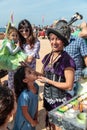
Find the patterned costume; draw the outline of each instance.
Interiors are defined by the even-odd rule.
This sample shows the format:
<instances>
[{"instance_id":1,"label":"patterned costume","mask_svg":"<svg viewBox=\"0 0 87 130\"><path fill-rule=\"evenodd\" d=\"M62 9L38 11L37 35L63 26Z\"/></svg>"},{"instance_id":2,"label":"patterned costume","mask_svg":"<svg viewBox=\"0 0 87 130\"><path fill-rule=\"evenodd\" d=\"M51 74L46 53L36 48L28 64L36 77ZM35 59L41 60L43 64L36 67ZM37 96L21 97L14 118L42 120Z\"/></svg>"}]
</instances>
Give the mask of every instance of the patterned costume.
<instances>
[{"instance_id":1,"label":"patterned costume","mask_svg":"<svg viewBox=\"0 0 87 130\"><path fill-rule=\"evenodd\" d=\"M64 70L69 67L71 67L75 69L75 64L72 58L64 51L61 53L61 57L51 66L50 67L49 60L50 62L50 58L51 54L50 57L48 53L43 59L42 62L44 65L45 76L49 79L52 80L60 82L65 82ZM49 111L63 103L64 103L72 97L65 91L67 90L63 90L56 87L47 83L45 83L44 88L44 107L47 108L45 109Z\"/></svg>"},{"instance_id":2,"label":"patterned costume","mask_svg":"<svg viewBox=\"0 0 87 130\"><path fill-rule=\"evenodd\" d=\"M25 52L21 52L23 51L19 48L21 47L16 46L14 42L15 41L11 41L7 39L4 39L2 43L2 45L0 49L0 69L7 70L15 70L19 67L17 66L20 66L20 63L19 62L23 61L28 57L23 53Z\"/></svg>"},{"instance_id":3,"label":"patterned costume","mask_svg":"<svg viewBox=\"0 0 87 130\"><path fill-rule=\"evenodd\" d=\"M33 56L33 59L31 63L28 63L30 67L34 69L35 71L36 69L36 59L39 59L40 58L39 54L40 46L40 42L41 41L37 40L36 41L33 48L31 48L29 44L25 43L24 45L23 43L23 49L26 55L29 56Z\"/></svg>"}]
</instances>

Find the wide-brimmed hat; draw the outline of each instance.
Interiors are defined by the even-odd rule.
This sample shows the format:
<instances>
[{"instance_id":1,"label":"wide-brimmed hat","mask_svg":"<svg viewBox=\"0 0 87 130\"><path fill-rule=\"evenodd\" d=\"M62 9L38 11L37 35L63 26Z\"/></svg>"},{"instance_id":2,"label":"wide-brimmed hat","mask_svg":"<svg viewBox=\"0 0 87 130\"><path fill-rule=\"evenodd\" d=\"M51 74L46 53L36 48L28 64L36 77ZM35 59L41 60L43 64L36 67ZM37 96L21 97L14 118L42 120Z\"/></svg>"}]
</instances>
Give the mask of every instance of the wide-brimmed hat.
<instances>
[{"instance_id":1,"label":"wide-brimmed hat","mask_svg":"<svg viewBox=\"0 0 87 130\"><path fill-rule=\"evenodd\" d=\"M71 30L66 21L64 20L59 20L55 27L56 28L48 28L47 31L47 35L49 39L49 34L52 33L56 35L64 42L64 46L67 46L69 44L69 40L71 32Z\"/></svg>"}]
</instances>

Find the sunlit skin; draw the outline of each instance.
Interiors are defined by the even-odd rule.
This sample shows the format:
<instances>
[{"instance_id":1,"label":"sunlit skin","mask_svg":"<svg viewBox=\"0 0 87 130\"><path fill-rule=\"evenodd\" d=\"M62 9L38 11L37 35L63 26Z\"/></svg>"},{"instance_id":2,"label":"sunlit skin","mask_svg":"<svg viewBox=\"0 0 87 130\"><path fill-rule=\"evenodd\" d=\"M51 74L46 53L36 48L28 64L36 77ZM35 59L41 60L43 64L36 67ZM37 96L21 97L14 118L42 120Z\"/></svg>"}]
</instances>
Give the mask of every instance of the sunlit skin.
<instances>
[{"instance_id":1,"label":"sunlit skin","mask_svg":"<svg viewBox=\"0 0 87 130\"><path fill-rule=\"evenodd\" d=\"M51 33L49 36L50 40L50 44L51 44L52 51L59 51L63 50L64 45L63 41L56 36L56 35Z\"/></svg>"},{"instance_id":2,"label":"sunlit skin","mask_svg":"<svg viewBox=\"0 0 87 130\"><path fill-rule=\"evenodd\" d=\"M23 29L21 29L19 30L22 36L26 39L29 37L30 33L29 29L27 28L28 29L25 28Z\"/></svg>"},{"instance_id":3,"label":"sunlit skin","mask_svg":"<svg viewBox=\"0 0 87 130\"><path fill-rule=\"evenodd\" d=\"M53 61L56 58L55 62L58 60L58 57L63 49L64 48L64 44L63 41L55 35L56 34L50 33L50 35L49 35L49 40L50 40L51 48L52 48L52 51L53 53L52 53L49 63L51 63L51 60L53 56ZM57 58L56 57L57 57Z\"/></svg>"},{"instance_id":4,"label":"sunlit skin","mask_svg":"<svg viewBox=\"0 0 87 130\"><path fill-rule=\"evenodd\" d=\"M18 33L16 31L12 31L14 32L10 33L9 38L10 40L14 40L14 42L17 42L19 38Z\"/></svg>"},{"instance_id":5,"label":"sunlit skin","mask_svg":"<svg viewBox=\"0 0 87 130\"><path fill-rule=\"evenodd\" d=\"M35 92L36 90L36 88L34 86L34 81L37 80L38 76L37 76L35 71L31 70L29 70L31 69L27 67L25 71L25 79L22 81L28 84L29 91L30 89Z\"/></svg>"},{"instance_id":6,"label":"sunlit skin","mask_svg":"<svg viewBox=\"0 0 87 130\"><path fill-rule=\"evenodd\" d=\"M25 77L28 81L30 83L31 82L35 82L33 81L37 80L38 77L37 76L35 72L36 71L31 70L28 68L26 68L25 73Z\"/></svg>"}]
</instances>

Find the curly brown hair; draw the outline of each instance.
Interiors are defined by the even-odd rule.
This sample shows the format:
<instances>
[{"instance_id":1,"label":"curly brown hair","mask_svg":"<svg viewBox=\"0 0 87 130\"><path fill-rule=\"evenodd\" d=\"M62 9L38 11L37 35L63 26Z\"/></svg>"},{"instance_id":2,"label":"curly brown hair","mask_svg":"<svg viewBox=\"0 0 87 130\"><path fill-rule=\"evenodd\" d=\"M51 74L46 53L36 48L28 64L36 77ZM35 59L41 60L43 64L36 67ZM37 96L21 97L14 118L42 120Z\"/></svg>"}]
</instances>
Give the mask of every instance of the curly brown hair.
<instances>
[{"instance_id":1,"label":"curly brown hair","mask_svg":"<svg viewBox=\"0 0 87 130\"><path fill-rule=\"evenodd\" d=\"M14 95L12 90L11 90L6 86L1 86L0 84L0 126L2 126L5 122L8 116L12 111L14 108Z\"/></svg>"}]
</instances>

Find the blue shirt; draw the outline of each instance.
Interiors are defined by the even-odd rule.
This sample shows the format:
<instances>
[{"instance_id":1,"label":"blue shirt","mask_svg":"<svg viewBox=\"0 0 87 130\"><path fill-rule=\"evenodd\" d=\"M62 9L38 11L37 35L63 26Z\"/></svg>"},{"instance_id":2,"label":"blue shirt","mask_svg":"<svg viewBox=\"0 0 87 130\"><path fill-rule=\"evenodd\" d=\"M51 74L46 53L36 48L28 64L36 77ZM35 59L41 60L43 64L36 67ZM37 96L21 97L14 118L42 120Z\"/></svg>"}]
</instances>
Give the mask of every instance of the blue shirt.
<instances>
[{"instance_id":1,"label":"blue shirt","mask_svg":"<svg viewBox=\"0 0 87 130\"><path fill-rule=\"evenodd\" d=\"M27 89L22 92L19 97L18 100L17 110L15 120L14 126L13 130L35 130L35 127L32 127L30 123L26 120L22 112L22 108L20 107L24 106L28 106L28 111L32 118L34 119L35 114L37 110L38 104L38 92L39 88L37 84L35 82L35 86L37 89L37 93L35 94L31 91L27 90Z\"/></svg>"},{"instance_id":2,"label":"blue shirt","mask_svg":"<svg viewBox=\"0 0 87 130\"><path fill-rule=\"evenodd\" d=\"M82 72L82 70L84 66L84 62L82 61L84 61L83 57L87 56L87 45L85 39L79 37L73 36L71 34L70 41L69 45L65 47L65 51L68 52L69 55L74 59L76 66L75 77L75 81L78 81L80 79Z\"/></svg>"}]
</instances>

